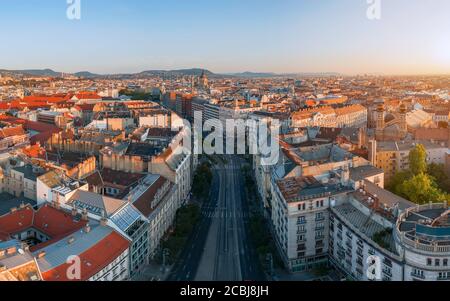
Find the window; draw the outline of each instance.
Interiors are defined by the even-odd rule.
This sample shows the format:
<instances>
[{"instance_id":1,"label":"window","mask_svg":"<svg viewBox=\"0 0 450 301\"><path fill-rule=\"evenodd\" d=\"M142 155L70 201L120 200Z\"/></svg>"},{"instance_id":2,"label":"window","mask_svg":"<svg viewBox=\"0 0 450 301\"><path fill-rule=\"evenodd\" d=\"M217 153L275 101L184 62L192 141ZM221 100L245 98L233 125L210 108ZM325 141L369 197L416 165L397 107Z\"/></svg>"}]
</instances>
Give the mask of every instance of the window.
<instances>
[{"instance_id":1,"label":"window","mask_svg":"<svg viewBox=\"0 0 450 301\"><path fill-rule=\"evenodd\" d=\"M346 235L351 241L353 238L353 236L351 232L350 231L346 231Z\"/></svg>"},{"instance_id":2,"label":"window","mask_svg":"<svg viewBox=\"0 0 450 301\"><path fill-rule=\"evenodd\" d=\"M306 204L304 203L302 203L298 205L298 210L300 211L304 211L306 208Z\"/></svg>"},{"instance_id":3,"label":"window","mask_svg":"<svg viewBox=\"0 0 450 301\"><path fill-rule=\"evenodd\" d=\"M318 212L320 213L316 213L316 221L319 221L324 220L324 213L322 212Z\"/></svg>"},{"instance_id":4,"label":"window","mask_svg":"<svg viewBox=\"0 0 450 301\"><path fill-rule=\"evenodd\" d=\"M422 270L417 269L413 269L412 275L416 277L423 278L424 278L424 271Z\"/></svg>"},{"instance_id":5,"label":"window","mask_svg":"<svg viewBox=\"0 0 450 301\"><path fill-rule=\"evenodd\" d=\"M448 259L443 259L443 266L448 266Z\"/></svg>"},{"instance_id":6,"label":"window","mask_svg":"<svg viewBox=\"0 0 450 301\"><path fill-rule=\"evenodd\" d=\"M301 225L299 226L298 227L298 233L305 233L306 232L306 228L305 225Z\"/></svg>"},{"instance_id":7,"label":"window","mask_svg":"<svg viewBox=\"0 0 450 301\"><path fill-rule=\"evenodd\" d=\"M300 242L304 242L305 240L305 236L303 235L298 235L297 237L297 241Z\"/></svg>"},{"instance_id":8,"label":"window","mask_svg":"<svg viewBox=\"0 0 450 301\"><path fill-rule=\"evenodd\" d=\"M432 260L433 259L429 258L427 260L427 266L431 266L432 264Z\"/></svg>"},{"instance_id":9,"label":"window","mask_svg":"<svg viewBox=\"0 0 450 301\"><path fill-rule=\"evenodd\" d=\"M435 259L435 266L438 266L436 267L440 266L440 259Z\"/></svg>"},{"instance_id":10,"label":"window","mask_svg":"<svg viewBox=\"0 0 450 301\"><path fill-rule=\"evenodd\" d=\"M440 272L439 275L438 280L449 280L450 278L450 272Z\"/></svg>"},{"instance_id":11,"label":"window","mask_svg":"<svg viewBox=\"0 0 450 301\"><path fill-rule=\"evenodd\" d=\"M298 218L298 222L296 223L301 224L305 224L306 223L306 219L305 216L301 216L299 217Z\"/></svg>"},{"instance_id":12,"label":"window","mask_svg":"<svg viewBox=\"0 0 450 301\"><path fill-rule=\"evenodd\" d=\"M392 261L387 258L385 258L383 262L385 266L386 265L388 267L392 268L393 266Z\"/></svg>"}]
</instances>

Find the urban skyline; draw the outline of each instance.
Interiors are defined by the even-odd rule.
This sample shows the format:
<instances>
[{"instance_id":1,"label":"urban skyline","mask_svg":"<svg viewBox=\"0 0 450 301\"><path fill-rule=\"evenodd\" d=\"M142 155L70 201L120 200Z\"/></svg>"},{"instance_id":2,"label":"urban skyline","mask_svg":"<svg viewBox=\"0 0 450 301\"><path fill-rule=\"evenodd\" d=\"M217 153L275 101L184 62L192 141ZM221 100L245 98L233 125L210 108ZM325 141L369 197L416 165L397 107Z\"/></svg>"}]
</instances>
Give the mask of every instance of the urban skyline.
<instances>
[{"instance_id":1,"label":"urban skyline","mask_svg":"<svg viewBox=\"0 0 450 301\"><path fill-rule=\"evenodd\" d=\"M1 65L1 69L36 69L49 68L68 73L86 70L98 74L132 73L153 69L167 70L197 67L220 73L244 72L307 73L335 72L347 75L364 74L402 75L411 74L448 74L450 70L450 20L444 16L450 8L450 4L444 0L434 1L430 4L420 1L381 1L380 20L371 20L367 18L368 1L352 0L319 2L295 1L197 1L188 3L175 0L161 2L135 0L125 4L113 1L81 1L80 20L68 20L66 15L67 1L22 1L4 1L0 13L0 25L12 47L1 48L0 55L9 59Z\"/></svg>"},{"instance_id":2,"label":"urban skyline","mask_svg":"<svg viewBox=\"0 0 450 301\"><path fill-rule=\"evenodd\" d=\"M142 292L160 288L166 297L237 297L248 299L275 297L281 291L296 295L323 282L450 282L450 2L446 0L277 0L45 0L2 0L0 6L1 57L0 66L0 281L85 282L145 282ZM287 286L276 291L279 282L293 282L290 293ZM157 282L168 282L170 286L159 286Z\"/></svg>"}]
</instances>

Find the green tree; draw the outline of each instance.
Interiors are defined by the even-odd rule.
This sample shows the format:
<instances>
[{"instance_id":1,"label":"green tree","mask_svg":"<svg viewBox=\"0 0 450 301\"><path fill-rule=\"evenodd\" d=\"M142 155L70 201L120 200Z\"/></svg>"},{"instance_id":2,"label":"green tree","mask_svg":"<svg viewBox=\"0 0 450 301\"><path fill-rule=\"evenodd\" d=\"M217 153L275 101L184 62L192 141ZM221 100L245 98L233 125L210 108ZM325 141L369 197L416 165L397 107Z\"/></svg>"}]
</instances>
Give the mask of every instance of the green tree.
<instances>
[{"instance_id":1,"label":"green tree","mask_svg":"<svg viewBox=\"0 0 450 301\"><path fill-rule=\"evenodd\" d=\"M422 173L425 174L427 171L427 165L426 161L427 155L425 147L421 144L417 144L415 148L410 151L409 157L410 169L413 174L414 175L418 175Z\"/></svg>"},{"instance_id":2,"label":"green tree","mask_svg":"<svg viewBox=\"0 0 450 301\"><path fill-rule=\"evenodd\" d=\"M402 184L398 186L398 193L402 196L408 199L412 202L418 204L426 204L430 202L437 203L445 201L447 197L437 186L431 177L423 173L419 173L421 174L416 175Z\"/></svg>"},{"instance_id":3,"label":"green tree","mask_svg":"<svg viewBox=\"0 0 450 301\"><path fill-rule=\"evenodd\" d=\"M428 174L435 180L437 185L439 186L439 188L447 192L447 193L450 192L450 179L445 170L445 165L433 163L428 166Z\"/></svg>"},{"instance_id":4,"label":"green tree","mask_svg":"<svg viewBox=\"0 0 450 301\"><path fill-rule=\"evenodd\" d=\"M413 175L412 174L409 170L405 171L402 171L395 174L386 186L386 189L394 193L395 194L399 194L399 186L405 182L406 181L412 178Z\"/></svg>"},{"instance_id":5,"label":"green tree","mask_svg":"<svg viewBox=\"0 0 450 301\"><path fill-rule=\"evenodd\" d=\"M206 199L210 190L212 180L213 176L209 163L202 163L198 168L194 176L192 190L194 196L200 199Z\"/></svg>"}]
</instances>

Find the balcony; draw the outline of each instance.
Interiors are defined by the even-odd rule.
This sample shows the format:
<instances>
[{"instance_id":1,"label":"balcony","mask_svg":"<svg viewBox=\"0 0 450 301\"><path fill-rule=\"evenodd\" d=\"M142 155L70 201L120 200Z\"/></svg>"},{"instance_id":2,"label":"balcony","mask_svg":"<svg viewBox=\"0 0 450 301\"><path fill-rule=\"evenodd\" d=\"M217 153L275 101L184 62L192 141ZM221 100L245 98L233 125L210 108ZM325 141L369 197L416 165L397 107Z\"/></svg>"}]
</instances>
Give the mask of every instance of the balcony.
<instances>
[{"instance_id":1,"label":"balcony","mask_svg":"<svg viewBox=\"0 0 450 301\"><path fill-rule=\"evenodd\" d=\"M424 275L423 274L419 274L412 272L411 275L412 277L417 279L424 280L426 279Z\"/></svg>"},{"instance_id":2,"label":"balcony","mask_svg":"<svg viewBox=\"0 0 450 301\"><path fill-rule=\"evenodd\" d=\"M383 269L382 271L384 275L389 276L387 277L392 277L392 271L389 269Z\"/></svg>"},{"instance_id":3,"label":"balcony","mask_svg":"<svg viewBox=\"0 0 450 301\"><path fill-rule=\"evenodd\" d=\"M391 261L386 259L386 257L383 261L383 264L387 266L388 267L392 268L393 266Z\"/></svg>"}]
</instances>

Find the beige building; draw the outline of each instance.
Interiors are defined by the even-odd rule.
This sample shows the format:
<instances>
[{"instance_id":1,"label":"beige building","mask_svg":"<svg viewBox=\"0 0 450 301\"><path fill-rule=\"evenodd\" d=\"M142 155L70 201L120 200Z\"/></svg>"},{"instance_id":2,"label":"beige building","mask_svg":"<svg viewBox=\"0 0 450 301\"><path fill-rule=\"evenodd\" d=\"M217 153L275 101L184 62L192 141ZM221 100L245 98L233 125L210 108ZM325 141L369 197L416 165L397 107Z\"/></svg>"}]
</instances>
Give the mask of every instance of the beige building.
<instances>
[{"instance_id":1,"label":"beige building","mask_svg":"<svg viewBox=\"0 0 450 301\"><path fill-rule=\"evenodd\" d=\"M37 177L43 174L42 170L38 168L31 165L26 165L20 166L8 166L2 170L1 178L2 176L1 185L1 191L8 193L16 197L24 197L32 200L36 200L36 192L37 194L36 185Z\"/></svg>"},{"instance_id":2,"label":"beige building","mask_svg":"<svg viewBox=\"0 0 450 301\"><path fill-rule=\"evenodd\" d=\"M414 148L418 144L424 145L427 153L427 163L445 164L448 150L448 145L444 142L439 142L439 143L427 141L402 141L396 142L392 141L376 142L372 140L370 144L371 148L369 150L369 158L371 158L372 164L384 171L385 175L385 184L397 173L409 169L409 156L410 150Z\"/></svg>"}]
</instances>

